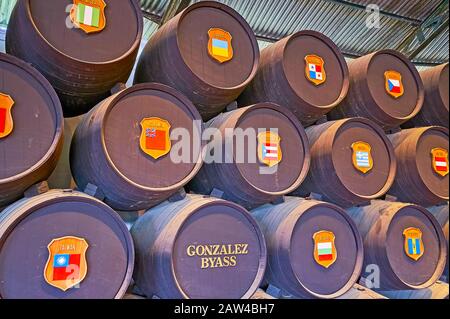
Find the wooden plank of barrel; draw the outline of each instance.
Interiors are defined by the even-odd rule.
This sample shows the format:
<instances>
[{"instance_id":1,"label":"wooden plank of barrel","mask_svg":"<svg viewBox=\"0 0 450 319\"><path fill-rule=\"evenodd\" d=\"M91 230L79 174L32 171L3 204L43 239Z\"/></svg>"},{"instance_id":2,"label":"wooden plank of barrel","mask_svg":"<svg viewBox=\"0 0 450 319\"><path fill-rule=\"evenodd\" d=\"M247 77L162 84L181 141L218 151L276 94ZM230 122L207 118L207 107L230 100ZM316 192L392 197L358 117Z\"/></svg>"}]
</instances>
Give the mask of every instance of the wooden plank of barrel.
<instances>
[{"instance_id":1,"label":"wooden plank of barrel","mask_svg":"<svg viewBox=\"0 0 450 319\"><path fill-rule=\"evenodd\" d=\"M125 294L132 277L134 261L134 251L132 239L125 225L115 211L103 203L85 194L73 191L53 190L31 198L25 198L11 205L0 214L0 298L7 299L103 299L120 298Z\"/></svg>"},{"instance_id":2,"label":"wooden plank of barrel","mask_svg":"<svg viewBox=\"0 0 450 319\"><path fill-rule=\"evenodd\" d=\"M201 116L188 99L176 90L162 84L148 83L136 85L117 93L99 104L85 116L77 128L72 143L70 155L72 173L79 189L84 190L92 184L100 196L104 201L116 210L133 211L146 209L163 201L178 191L198 172L202 164L201 143ZM172 133L181 129L188 134L187 139L177 141L184 147L186 158L176 158L177 154L172 155Z\"/></svg>"},{"instance_id":3,"label":"wooden plank of barrel","mask_svg":"<svg viewBox=\"0 0 450 319\"><path fill-rule=\"evenodd\" d=\"M181 91L196 105L204 120L208 120L220 113L229 104L238 97L256 73L259 61L259 49L256 39L252 30L245 20L233 9L221 3L209 1L201 1L190 6L161 27L149 41L140 57L135 76L134 83L151 82L157 82L169 85Z\"/></svg>"},{"instance_id":4,"label":"wooden plank of barrel","mask_svg":"<svg viewBox=\"0 0 450 319\"><path fill-rule=\"evenodd\" d=\"M446 241L440 225L430 212L419 205L375 200L368 206L351 208L347 212L354 220L364 240L364 249L365 253L364 264L364 270L369 265L375 265L379 270L379 287L372 288L379 290L406 290L427 288L435 283L442 276L448 255Z\"/></svg>"},{"instance_id":5,"label":"wooden plank of barrel","mask_svg":"<svg viewBox=\"0 0 450 319\"><path fill-rule=\"evenodd\" d=\"M185 199L175 202L166 202L147 211L134 225L131 231L136 247L136 264L133 278L140 291L150 298L157 296L164 299L188 298L193 299L248 299L256 292L263 278L266 264L266 247L264 238L255 220L244 208L231 202L197 195L188 194Z\"/></svg>"},{"instance_id":6,"label":"wooden plank of barrel","mask_svg":"<svg viewBox=\"0 0 450 319\"><path fill-rule=\"evenodd\" d=\"M394 195L399 201L419 204L426 207L436 205L445 202L449 200L449 178L448 174L449 170L448 154L449 146L449 132L447 128L434 126L421 128L407 129L395 134L388 135L394 147L398 165L397 174L393 185L389 191L389 194Z\"/></svg>"},{"instance_id":7,"label":"wooden plank of barrel","mask_svg":"<svg viewBox=\"0 0 450 319\"><path fill-rule=\"evenodd\" d=\"M354 60L349 63L350 87L348 94L341 104L329 113L329 119L335 120L350 117L364 117L370 119L386 130L398 127L418 114L422 107L424 100L424 87L416 67L402 54L393 50L381 50Z\"/></svg>"},{"instance_id":8,"label":"wooden plank of barrel","mask_svg":"<svg viewBox=\"0 0 450 319\"><path fill-rule=\"evenodd\" d=\"M449 207L448 203L444 205L435 206L427 208L435 217L443 229L444 235L447 241L447 245L449 242ZM446 278L441 279L448 283L449 281L449 263L450 261L448 257L447 260L444 272L444 277Z\"/></svg>"},{"instance_id":9,"label":"wooden plank of barrel","mask_svg":"<svg viewBox=\"0 0 450 319\"><path fill-rule=\"evenodd\" d=\"M367 119L361 118L353 118L328 122L320 125L312 126L306 129L311 148L311 165L309 174L299 188L292 194L304 197L308 197L313 193L321 195L324 200L332 202L343 207L349 207L366 203L385 194L393 183L397 166L393 146L382 130L374 123Z\"/></svg>"},{"instance_id":10,"label":"wooden plank of barrel","mask_svg":"<svg viewBox=\"0 0 450 319\"><path fill-rule=\"evenodd\" d=\"M6 206L23 196L24 191L34 184L47 179L55 167L62 149L63 139L63 116L60 102L54 90L43 76L28 64L12 56L0 52L0 187L0 207Z\"/></svg>"},{"instance_id":11,"label":"wooden plank of barrel","mask_svg":"<svg viewBox=\"0 0 450 319\"><path fill-rule=\"evenodd\" d=\"M210 139L214 142L207 145L215 149L222 149L225 159L228 155L226 145L233 143L232 161L211 162L207 161L193 180L186 187L193 192L208 195L215 189L223 192L222 198L233 201L249 209L272 201L295 190L305 178L309 168L310 160L309 144L303 128L290 111L272 103L261 103L222 114L207 123L208 129L218 129L224 138L216 142L216 136ZM230 137L226 135L231 128L236 135ZM237 135L240 131L254 134L242 136ZM206 154L217 151L209 149Z\"/></svg>"},{"instance_id":12,"label":"wooden plank of barrel","mask_svg":"<svg viewBox=\"0 0 450 319\"><path fill-rule=\"evenodd\" d=\"M240 105L248 105L260 102L273 102L288 107L304 125L311 125L339 104L346 97L349 87L349 71L343 55L337 46L327 37L319 32L311 31L300 31L273 44L263 50L261 54L261 62L257 73L254 79L239 98Z\"/></svg>"},{"instance_id":13,"label":"wooden plank of barrel","mask_svg":"<svg viewBox=\"0 0 450 319\"><path fill-rule=\"evenodd\" d=\"M125 83L130 75L137 55L143 30L143 18L137 1L131 0L108 0L107 4L102 0L95 0L89 1L92 5L73 7L73 0L19 0L13 10L7 31L6 42L6 51L32 64L46 77L53 86L60 97L65 116L75 116L86 112L102 100L111 95L110 90L119 82ZM97 21L77 21L80 16L87 17L98 17ZM76 14L82 9L98 12L92 15Z\"/></svg>"},{"instance_id":14,"label":"wooden plank of barrel","mask_svg":"<svg viewBox=\"0 0 450 319\"><path fill-rule=\"evenodd\" d=\"M285 197L285 202L277 205L265 205L252 211L253 216L257 219L266 238L269 258L265 281L296 297L309 298L337 298L353 287L360 275L362 268L364 252L362 239L355 224L343 209L328 203L293 197Z\"/></svg>"},{"instance_id":15,"label":"wooden plank of barrel","mask_svg":"<svg viewBox=\"0 0 450 319\"><path fill-rule=\"evenodd\" d=\"M425 89L425 97L424 104L421 111L405 125L410 126L427 126L436 125L443 126L448 128L449 124L449 64L447 63L419 72L423 81Z\"/></svg>"}]
</instances>

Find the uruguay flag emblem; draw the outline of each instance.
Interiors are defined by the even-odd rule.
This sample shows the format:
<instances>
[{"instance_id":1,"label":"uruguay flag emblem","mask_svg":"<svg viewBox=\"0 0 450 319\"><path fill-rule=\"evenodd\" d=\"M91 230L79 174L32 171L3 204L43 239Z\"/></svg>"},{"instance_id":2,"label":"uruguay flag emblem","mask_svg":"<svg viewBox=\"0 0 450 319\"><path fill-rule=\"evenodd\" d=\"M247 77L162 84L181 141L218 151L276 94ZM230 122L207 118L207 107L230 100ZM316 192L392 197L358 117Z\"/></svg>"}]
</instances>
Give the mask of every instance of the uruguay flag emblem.
<instances>
[{"instance_id":1,"label":"uruguay flag emblem","mask_svg":"<svg viewBox=\"0 0 450 319\"><path fill-rule=\"evenodd\" d=\"M402 77L400 73L396 71L386 71L385 74L386 90L388 94L395 98L397 98L401 97L404 93L404 88L402 82Z\"/></svg>"}]
</instances>

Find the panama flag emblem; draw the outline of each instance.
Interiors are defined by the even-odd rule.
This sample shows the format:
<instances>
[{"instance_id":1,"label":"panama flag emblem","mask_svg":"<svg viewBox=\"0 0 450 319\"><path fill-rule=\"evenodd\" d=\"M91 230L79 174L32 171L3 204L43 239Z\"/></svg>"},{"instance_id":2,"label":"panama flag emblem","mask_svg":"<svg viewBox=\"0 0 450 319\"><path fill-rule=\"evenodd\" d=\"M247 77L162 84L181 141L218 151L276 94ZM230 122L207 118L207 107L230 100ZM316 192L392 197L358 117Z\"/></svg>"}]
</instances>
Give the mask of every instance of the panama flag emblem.
<instances>
[{"instance_id":1,"label":"panama flag emblem","mask_svg":"<svg viewBox=\"0 0 450 319\"><path fill-rule=\"evenodd\" d=\"M314 245L314 258L317 263L325 268L328 268L337 261L337 250L335 246L335 236L333 232L323 230L318 232L313 235Z\"/></svg>"},{"instance_id":2,"label":"panama flag emblem","mask_svg":"<svg viewBox=\"0 0 450 319\"><path fill-rule=\"evenodd\" d=\"M87 267L86 252L89 246L85 239L71 236L53 239L47 247L49 252L49 257L44 272L44 278L48 284L61 290L66 291L81 283L86 277L88 268Z\"/></svg>"},{"instance_id":3,"label":"panama flag emblem","mask_svg":"<svg viewBox=\"0 0 450 319\"><path fill-rule=\"evenodd\" d=\"M397 98L401 97L404 93L404 88L402 82L402 77L400 73L396 71L387 71L385 72L385 76L386 90L388 94L395 98Z\"/></svg>"},{"instance_id":4,"label":"panama flag emblem","mask_svg":"<svg viewBox=\"0 0 450 319\"><path fill-rule=\"evenodd\" d=\"M406 255L412 259L416 261L417 261L423 256L424 252L424 247L422 239L422 233L420 229L412 227L405 229L403 233L405 240L404 247Z\"/></svg>"},{"instance_id":5,"label":"panama flag emblem","mask_svg":"<svg viewBox=\"0 0 450 319\"><path fill-rule=\"evenodd\" d=\"M447 150L440 148L435 148L431 150L432 158L432 162L433 168L435 172L443 177L444 177L449 174L449 170L448 151Z\"/></svg>"},{"instance_id":6,"label":"panama flag emblem","mask_svg":"<svg viewBox=\"0 0 450 319\"><path fill-rule=\"evenodd\" d=\"M305 58L306 64L306 68L305 70L306 74L306 78L315 85L317 86L324 83L326 80L326 74L324 66L325 62L324 61L320 56L314 55L307 55Z\"/></svg>"},{"instance_id":7,"label":"panama flag emblem","mask_svg":"<svg viewBox=\"0 0 450 319\"><path fill-rule=\"evenodd\" d=\"M70 13L70 16L73 23L87 33L91 33L98 32L102 31L106 26L106 18L105 13L106 3L102 0L74 0L74 4Z\"/></svg>"},{"instance_id":8,"label":"panama flag emblem","mask_svg":"<svg viewBox=\"0 0 450 319\"><path fill-rule=\"evenodd\" d=\"M262 132L258 134L258 157L260 162L270 167L272 167L280 163L282 159L282 151L280 145L281 140L280 136L276 133L272 131L265 131L267 132Z\"/></svg>"},{"instance_id":9,"label":"panama flag emblem","mask_svg":"<svg viewBox=\"0 0 450 319\"><path fill-rule=\"evenodd\" d=\"M229 61L233 58L234 53L232 45L232 37L230 33L222 29L218 28L211 28L208 32L209 37L208 46L208 52L210 56L219 62L222 63Z\"/></svg>"},{"instance_id":10,"label":"panama flag emblem","mask_svg":"<svg viewBox=\"0 0 450 319\"><path fill-rule=\"evenodd\" d=\"M7 137L12 132L13 128L13 122L12 113L11 111L14 104L15 103L11 96L4 94L0 92L0 139Z\"/></svg>"}]
</instances>

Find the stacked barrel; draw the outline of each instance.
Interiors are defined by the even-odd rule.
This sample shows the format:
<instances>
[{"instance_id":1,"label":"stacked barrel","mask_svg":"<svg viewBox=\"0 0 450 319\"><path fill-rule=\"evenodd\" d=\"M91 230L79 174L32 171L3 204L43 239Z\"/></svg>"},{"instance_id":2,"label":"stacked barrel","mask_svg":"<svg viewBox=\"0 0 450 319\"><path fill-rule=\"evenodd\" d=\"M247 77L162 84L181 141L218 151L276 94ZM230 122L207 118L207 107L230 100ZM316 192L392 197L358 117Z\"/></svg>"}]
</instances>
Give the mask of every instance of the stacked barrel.
<instances>
[{"instance_id":1,"label":"stacked barrel","mask_svg":"<svg viewBox=\"0 0 450 319\"><path fill-rule=\"evenodd\" d=\"M7 33L7 53L0 56L0 207L6 207L0 214L0 298L122 298L132 282L133 291L147 298L180 299L249 298L260 288L277 297L328 299L342 297L358 282L385 294L400 296L400 291L426 289L440 279L448 279L448 63L419 73L407 57L393 50L381 50L347 63L337 45L324 35L314 31L299 31L259 51L255 35L245 20L236 11L218 2L202 1L191 5L164 24L149 41L138 60L137 55L143 27L141 11L135 0L46 1L18 0ZM82 116L69 144L70 154L65 164L76 185L76 190L49 190L46 181L58 163L64 142L64 117ZM124 86L136 61L134 86Z\"/></svg>"}]
</instances>

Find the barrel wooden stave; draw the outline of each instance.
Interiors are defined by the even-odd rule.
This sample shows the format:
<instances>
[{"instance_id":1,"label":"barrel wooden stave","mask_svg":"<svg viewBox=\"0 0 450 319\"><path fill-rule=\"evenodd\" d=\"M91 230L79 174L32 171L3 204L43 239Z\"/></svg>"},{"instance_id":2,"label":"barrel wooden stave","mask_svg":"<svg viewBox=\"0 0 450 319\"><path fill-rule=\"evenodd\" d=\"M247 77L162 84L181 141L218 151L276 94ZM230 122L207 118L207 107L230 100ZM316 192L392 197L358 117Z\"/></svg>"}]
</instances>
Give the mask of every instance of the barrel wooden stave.
<instances>
[{"instance_id":1,"label":"barrel wooden stave","mask_svg":"<svg viewBox=\"0 0 450 319\"><path fill-rule=\"evenodd\" d=\"M234 10L223 4L210 1L203 1L194 4L189 7L162 26L150 40L140 57L136 71L134 83L157 82L169 85L181 91L196 105L204 120L209 120L221 112L242 93L245 87L255 75L259 61L259 50L257 42L252 30L245 20ZM234 53L232 60L222 63L216 61L208 55L208 29L219 27L231 33Z\"/></svg>"},{"instance_id":2,"label":"barrel wooden stave","mask_svg":"<svg viewBox=\"0 0 450 319\"><path fill-rule=\"evenodd\" d=\"M176 193L195 175L202 165L201 150L195 150L193 145L201 146L201 129L194 121L200 122L201 118L194 106L186 97L177 91L165 85L153 83L133 86L116 94L99 104L85 116L77 128L73 139L70 153L71 161L71 170L78 187L83 190L90 184L97 187L100 195L105 197L105 202L116 210L133 211L145 209L157 205ZM154 117L168 121L171 126L169 134L176 128L185 128L189 134L192 158L186 163L173 163L170 153L156 159L145 153L140 146L140 138L143 133L141 123L143 119Z\"/></svg>"},{"instance_id":3,"label":"barrel wooden stave","mask_svg":"<svg viewBox=\"0 0 450 319\"><path fill-rule=\"evenodd\" d=\"M125 293L131 281L134 263L134 249L131 236L121 218L108 206L96 199L79 192L68 190L52 190L46 193L33 197L23 199L7 207L0 215L0 298L7 299L51 299L55 298L82 299L120 299ZM85 239L89 246L86 253L87 263L87 277L80 282L79 288L63 291L48 284L44 279L44 269L48 260L49 253L47 247L54 239L61 238L66 236L74 236Z\"/></svg>"},{"instance_id":4,"label":"barrel wooden stave","mask_svg":"<svg viewBox=\"0 0 450 319\"><path fill-rule=\"evenodd\" d=\"M364 270L369 265L376 265L380 271L380 287L373 288L379 290L414 290L428 288L438 280L443 273L448 254L444 235L438 222L425 208L412 204L375 200L368 206L351 208L346 210L355 222L363 238L365 255L364 260ZM418 261L414 261L406 255L405 251L403 230L410 227L419 228L423 233L422 237L425 249L424 254Z\"/></svg>"},{"instance_id":5,"label":"barrel wooden stave","mask_svg":"<svg viewBox=\"0 0 450 319\"><path fill-rule=\"evenodd\" d=\"M111 89L118 83L125 83L130 75L138 52L143 30L143 19L138 3L133 0L116 0L108 1L105 11L106 17L106 28L100 32L92 33L88 35L82 30L75 28L68 28L66 24L69 14L66 9L73 1L48 0L44 2L33 0L20 0L14 9L8 26L6 40L6 51L32 64L46 77L55 89L62 103L65 116L71 117L85 113L99 102L111 95ZM126 26L116 22L125 20L130 23ZM61 32L52 32L59 27ZM40 17L47 12L45 18Z\"/></svg>"},{"instance_id":6,"label":"barrel wooden stave","mask_svg":"<svg viewBox=\"0 0 450 319\"><path fill-rule=\"evenodd\" d=\"M346 208L366 203L373 199L383 196L390 188L394 180L397 165L392 145L380 128L368 119L360 118L352 118L327 122L323 124L308 127L306 131L311 147L311 167L305 180L292 194L296 196L307 197L313 194L318 194L325 200ZM366 174L356 170L352 163L352 144L360 141L370 142L372 148L371 152L374 164L373 168Z\"/></svg>"},{"instance_id":7,"label":"barrel wooden stave","mask_svg":"<svg viewBox=\"0 0 450 319\"><path fill-rule=\"evenodd\" d=\"M305 132L296 120L290 111L272 103L260 103L221 114L207 123L207 128L218 129L225 138L221 141L212 140L214 146L222 149L223 156L227 158L226 144L229 142L234 144L233 151L248 150L249 146L245 143L242 149L238 149L237 138L232 141L226 136L227 129L239 130L254 129L258 134L258 129L268 130L273 128L278 130L278 134L281 138L280 147L282 154L282 159L275 171L268 174L261 174L260 169L268 168L259 162L255 153L256 163L250 163L248 153L246 151L244 163L238 163L236 153L231 162L221 163L205 163L194 179L187 185L187 189L195 193L209 195L215 189L223 192L222 198L238 203L248 209L270 202L296 189L304 179L309 169L310 161L309 146Z\"/></svg>"},{"instance_id":8,"label":"barrel wooden stave","mask_svg":"<svg viewBox=\"0 0 450 319\"><path fill-rule=\"evenodd\" d=\"M332 204L318 201L292 197L285 197L285 202L277 205L265 205L252 211L252 213L259 223L267 241L268 253L269 258L265 281L298 298L335 298L342 295L352 288L360 276L363 260L363 242L356 226L344 210ZM313 234L321 230L332 231L336 235L337 261L327 269L317 264L314 260L314 245Z\"/></svg>"},{"instance_id":9,"label":"barrel wooden stave","mask_svg":"<svg viewBox=\"0 0 450 319\"><path fill-rule=\"evenodd\" d=\"M313 31L300 31L273 44L263 50L261 54L261 62L256 75L254 79L239 98L239 104L243 106L261 102L271 102L288 107L305 126L311 125L339 104L345 97L349 88L349 81L347 64L340 50L331 40L321 33ZM315 85L308 80L305 75L298 77L298 72L305 74L305 54L317 54L324 59L324 66L328 79L320 85Z\"/></svg>"},{"instance_id":10,"label":"barrel wooden stave","mask_svg":"<svg viewBox=\"0 0 450 319\"><path fill-rule=\"evenodd\" d=\"M399 201L415 203L426 207L440 204L449 200L449 181L448 176L442 176L436 173L433 168L431 151L435 148L449 149L447 128L435 126L402 130L400 133L388 135L394 147L396 156L398 163L398 168L395 180L393 185L389 191L390 194L396 197Z\"/></svg>"},{"instance_id":11,"label":"barrel wooden stave","mask_svg":"<svg viewBox=\"0 0 450 319\"><path fill-rule=\"evenodd\" d=\"M427 208L435 217L443 229L444 235L447 241L447 244L449 244L449 207L448 203L444 205L435 206ZM445 278L443 278L448 284L449 278L449 258L447 258L447 262L445 267L444 274Z\"/></svg>"},{"instance_id":12,"label":"barrel wooden stave","mask_svg":"<svg viewBox=\"0 0 450 319\"><path fill-rule=\"evenodd\" d=\"M416 68L405 56L398 52L393 50L381 50L354 60L349 63L350 87L348 94L341 104L329 113L329 119L334 120L351 117L364 117L370 119L380 126L386 131L398 127L418 114L422 107L424 100L424 85ZM395 71L401 73L404 90L404 95L395 98L388 93L386 87L386 81L384 73L387 71Z\"/></svg>"},{"instance_id":13,"label":"barrel wooden stave","mask_svg":"<svg viewBox=\"0 0 450 319\"><path fill-rule=\"evenodd\" d=\"M263 277L266 264L266 248L263 236L256 222L246 210L236 204L222 200L189 194L184 199L176 202L165 202L147 211L134 225L131 231L136 245L136 265L133 277L138 288L149 298L176 299L180 298L191 299L212 299L216 298L225 299L250 298L258 288ZM200 269L200 260L194 256L190 256L184 251L191 245L233 245L237 243L242 244L248 244L248 255L237 256L236 266L229 268L208 268Z\"/></svg>"},{"instance_id":14,"label":"barrel wooden stave","mask_svg":"<svg viewBox=\"0 0 450 319\"><path fill-rule=\"evenodd\" d=\"M447 63L420 72L420 75L423 81L425 90L425 97L424 104L421 111L413 118L404 125L407 127L414 126L416 127L437 125L447 127L448 129L449 123L449 64Z\"/></svg>"},{"instance_id":15,"label":"barrel wooden stave","mask_svg":"<svg viewBox=\"0 0 450 319\"><path fill-rule=\"evenodd\" d=\"M0 82L0 92L11 96L14 102L11 111L13 123L13 130L9 135L0 139L0 154L2 158L0 176L0 207L6 206L23 196L24 191L33 185L48 178L55 167L62 150L63 142L63 118L61 105L55 92L46 79L36 70L24 62L12 56L0 52L0 76L4 80Z\"/></svg>"}]
</instances>

